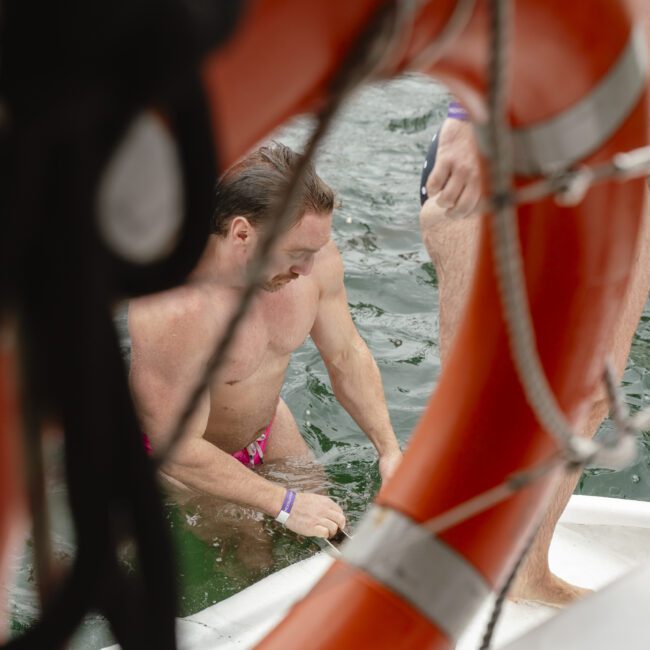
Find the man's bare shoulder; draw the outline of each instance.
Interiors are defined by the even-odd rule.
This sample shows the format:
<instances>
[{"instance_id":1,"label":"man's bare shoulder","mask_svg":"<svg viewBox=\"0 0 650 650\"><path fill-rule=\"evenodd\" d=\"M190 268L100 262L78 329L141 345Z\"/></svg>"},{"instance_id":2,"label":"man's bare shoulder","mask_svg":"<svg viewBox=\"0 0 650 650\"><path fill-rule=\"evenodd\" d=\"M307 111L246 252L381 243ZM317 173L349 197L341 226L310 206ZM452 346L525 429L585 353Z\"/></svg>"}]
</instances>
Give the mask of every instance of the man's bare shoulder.
<instances>
[{"instance_id":1,"label":"man's bare shoulder","mask_svg":"<svg viewBox=\"0 0 650 650\"><path fill-rule=\"evenodd\" d=\"M336 293L342 289L344 285L344 269L341 254L335 242L331 240L318 252L313 269L314 280L318 283L320 289L321 295Z\"/></svg>"},{"instance_id":2,"label":"man's bare shoulder","mask_svg":"<svg viewBox=\"0 0 650 650\"><path fill-rule=\"evenodd\" d=\"M205 324L208 318L207 308L209 305L206 292L199 286L188 285L172 289L167 291L138 298L130 301L128 318L130 335L150 337L160 332L168 334L172 332L177 334L184 330L192 330Z\"/></svg>"},{"instance_id":3,"label":"man's bare shoulder","mask_svg":"<svg viewBox=\"0 0 650 650\"><path fill-rule=\"evenodd\" d=\"M128 323L132 344L134 362L143 362L147 366L173 367L184 366L200 366L211 351L213 342L219 334L232 310L233 300L228 291L197 282L156 294L132 300L129 306Z\"/></svg>"}]
</instances>

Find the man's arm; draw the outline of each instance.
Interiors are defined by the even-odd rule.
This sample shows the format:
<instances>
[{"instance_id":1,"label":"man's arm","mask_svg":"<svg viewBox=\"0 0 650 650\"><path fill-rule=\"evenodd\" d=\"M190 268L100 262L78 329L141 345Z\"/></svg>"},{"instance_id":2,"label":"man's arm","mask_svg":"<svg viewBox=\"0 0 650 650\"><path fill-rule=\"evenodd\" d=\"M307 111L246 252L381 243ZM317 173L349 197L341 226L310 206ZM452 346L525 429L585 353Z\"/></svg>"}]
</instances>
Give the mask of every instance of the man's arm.
<instances>
[{"instance_id":1,"label":"man's arm","mask_svg":"<svg viewBox=\"0 0 650 650\"><path fill-rule=\"evenodd\" d=\"M175 479L192 488L206 494L211 494L225 500L254 508L276 518L281 508L286 491L283 487L263 478L228 454L202 438L193 438L181 443L164 466L163 470ZM297 493L291 513L286 523L287 528L299 534L320 537L333 537L338 529L345 527L345 518L340 508L328 497L310 493Z\"/></svg>"},{"instance_id":2,"label":"man's arm","mask_svg":"<svg viewBox=\"0 0 650 650\"><path fill-rule=\"evenodd\" d=\"M378 452L380 472L384 482L391 476L401 459L401 453L388 414L379 370L367 346L358 333L350 315L344 283L343 268L341 257L334 243L330 242L321 252L322 256L317 273L321 288L318 312L311 335L326 365L336 398L373 443Z\"/></svg>"},{"instance_id":3,"label":"man's arm","mask_svg":"<svg viewBox=\"0 0 650 650\"><path fill-rule=\"evenodd\" d=\"M132 341L131 385L143 429L150 439L154 449L168 437L198 379L202 374L213 343L194 333L212 331L202 320L202 304L193 305L191 299L184 300L184 308L157 303L153 298L133 301L129 314L129 325ZM190 418L183 437L162 467L163 472L186 486L221 499L252 507L274 517L279 513L285 496L285 488L261 477L228 454L203 438L210 414L210 395L205 391ZM295 532L309 536L329 537L346 524L340 508L328 497L307 493L298 493L286 526Z\"/></svg>"}]
</instances>

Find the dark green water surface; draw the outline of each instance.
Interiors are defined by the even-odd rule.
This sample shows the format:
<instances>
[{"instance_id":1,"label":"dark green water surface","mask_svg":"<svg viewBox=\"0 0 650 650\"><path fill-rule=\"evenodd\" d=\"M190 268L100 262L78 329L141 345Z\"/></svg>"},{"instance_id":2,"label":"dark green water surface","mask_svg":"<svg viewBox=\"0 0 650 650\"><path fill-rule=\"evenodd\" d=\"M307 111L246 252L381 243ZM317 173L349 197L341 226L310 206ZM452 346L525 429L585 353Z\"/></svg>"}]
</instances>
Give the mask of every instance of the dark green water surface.
<instances>
[{"instance_id":1,"label":"dark green water surface","mask_svg":"<svg viewBox=\"0 0 650 650\"><path fill-rule=\"evenodd\" d=\"M435 273L421 242L418 224L420 170L431 136L444 115L447 97L443 88L424 78L412 76L363 89L351 102L326 141L318 160L318 171L340 195L342 206L335 215L333 235L344 257L349 305L356 325L372 351L381 371L393 425L404 447L435 384L440 368L437 344L437 285ZM170 505L166 513L178 547L182 596L179 613L185 616L230 596L260 578L320 550L314 542L296 537L281 527L242 509L211 510L209 504L196 502L183 509ZM374 450L333 396L326 371L313 344L309 342L293 356L283 394L326 475L320 482L345 509L352 526L360 518L380 486ZM577 488L580 493L650 500L650 442L644 441L644 458L632 468L619 472L586 471ZM648 303L636 334L624 380L625 400L634 410L649 403L650 391L650 307ZM15 630L28 623L35 614L32 568L27 554L13 598ZM111 639L96 619L89 619L73 644L75 648L99 649ZM294 485L309 485L313 474L310 467L278 466L265 468L270 477ZM293 147L300 147L313 123L300 118L275 136ZM60 504L56 551L64 556L73 554L72 537ZM63 499L62 486L55 481L52 490ZM214 526L215 517L220 516L223 524Z\"/></svg>"}]
</instances>

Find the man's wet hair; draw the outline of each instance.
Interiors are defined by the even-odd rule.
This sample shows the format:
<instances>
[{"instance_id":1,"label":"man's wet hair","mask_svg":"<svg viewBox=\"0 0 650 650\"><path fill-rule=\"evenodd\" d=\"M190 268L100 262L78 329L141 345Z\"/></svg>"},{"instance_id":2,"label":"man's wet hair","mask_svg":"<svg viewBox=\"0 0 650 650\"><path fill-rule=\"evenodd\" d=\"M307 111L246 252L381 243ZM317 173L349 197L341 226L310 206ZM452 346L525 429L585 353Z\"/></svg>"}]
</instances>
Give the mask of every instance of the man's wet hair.
<instances>
[{"instance_id":1,"label":"man's wet hair","mask_svg":"<svg viewBox=\"0 0 650 650\"><path fill-rule=\"evenodd\" d=\"M286 191L295 169L303 157L284 144L274 141L269 145L258 148L227 170L218 181L215 190L215 208L211 221L211 232L216 235L225 236L233 218L237 216L245 217L254 227L264 227ZM300 186L291 226L296 223L308 212L330 214L337 205L335 193L316 173L314 166L310 162L305 170Z\"/></svg>"}]
</instances>

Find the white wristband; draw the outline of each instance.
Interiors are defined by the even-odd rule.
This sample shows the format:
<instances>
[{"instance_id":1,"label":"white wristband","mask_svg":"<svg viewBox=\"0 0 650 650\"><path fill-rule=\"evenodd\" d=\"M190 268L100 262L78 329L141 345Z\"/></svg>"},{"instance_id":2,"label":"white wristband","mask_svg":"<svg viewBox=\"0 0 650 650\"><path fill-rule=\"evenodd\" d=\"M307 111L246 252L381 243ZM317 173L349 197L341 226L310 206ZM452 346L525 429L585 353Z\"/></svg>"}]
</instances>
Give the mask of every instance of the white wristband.
<instances>
[{"instance_id":1,"label":"white wristband","mask_svg":"<svg viewBox=\"0 0 650 650\"><path fill-rule=\"evenodd\" d=\"M282 509L275 519L275 521L276 521L284 525L289 518L290 515L291 514L283 510Z\"/></svg>"}]
</instances>

